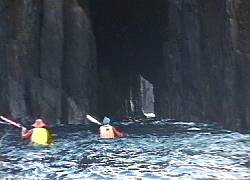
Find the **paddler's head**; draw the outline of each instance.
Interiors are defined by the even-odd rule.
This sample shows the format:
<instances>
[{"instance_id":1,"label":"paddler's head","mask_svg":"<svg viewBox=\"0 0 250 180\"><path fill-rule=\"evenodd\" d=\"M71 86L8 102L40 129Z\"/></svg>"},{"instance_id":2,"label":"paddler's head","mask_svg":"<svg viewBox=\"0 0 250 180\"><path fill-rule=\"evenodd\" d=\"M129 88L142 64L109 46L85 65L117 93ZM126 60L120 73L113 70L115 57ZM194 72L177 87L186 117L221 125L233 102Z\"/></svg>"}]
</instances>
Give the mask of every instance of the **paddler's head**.
<instances>
[{"instance_id":1,"label":"paddler's head","mask_svg":"<svg viewBox=\"0 0 250 180\"><path fill-rule=\"evenodd\" d=\"M44 128L48 127L48 125L44 120L40 119L36 119L35 123L31 125L34 127L37 128Z\"/></svg>"},{"instance_id":2,"label":"paddler's head","mask_svg":"<svg viewBox=\"0 0 250 180\"><path fill-rule=\"evenodd\" d=\"M108 117L104 117L103 122L104 125L106 125L110 123L110 119Z\"/></svg>"}]
</instances>

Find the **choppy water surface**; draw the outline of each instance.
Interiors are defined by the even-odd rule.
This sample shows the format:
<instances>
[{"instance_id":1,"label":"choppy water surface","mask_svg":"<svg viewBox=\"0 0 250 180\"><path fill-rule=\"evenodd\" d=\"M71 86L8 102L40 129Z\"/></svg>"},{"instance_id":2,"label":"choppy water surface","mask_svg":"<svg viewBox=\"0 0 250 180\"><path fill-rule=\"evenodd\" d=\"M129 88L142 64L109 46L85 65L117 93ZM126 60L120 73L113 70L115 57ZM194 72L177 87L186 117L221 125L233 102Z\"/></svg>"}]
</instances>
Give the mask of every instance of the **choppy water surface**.
<instances>
[{"instance_id":1,"label":"choppy water surface","mask_svg":"<svg viewBox=\"0 0 250 180\"><path fill-rule=\"evenodd\" d=\"M155 121L127 123L122 124L122 128L129 133L129 137L121 139L111 140L99 140L98 129L94 124L87 127L74 126L60 127L53 129L57 135L55 143L51 148L44 148L32 145L24 141L20 140L20 132L15 129L4 129L0 126L2 137L0 140L0 179L89 179L195 179L250 179L250 135L227 131L219 128L215 125L211 125L199 123L191 123L179 122L172 120L164 120L160 121Z\"/></svg>"}]
</instances>

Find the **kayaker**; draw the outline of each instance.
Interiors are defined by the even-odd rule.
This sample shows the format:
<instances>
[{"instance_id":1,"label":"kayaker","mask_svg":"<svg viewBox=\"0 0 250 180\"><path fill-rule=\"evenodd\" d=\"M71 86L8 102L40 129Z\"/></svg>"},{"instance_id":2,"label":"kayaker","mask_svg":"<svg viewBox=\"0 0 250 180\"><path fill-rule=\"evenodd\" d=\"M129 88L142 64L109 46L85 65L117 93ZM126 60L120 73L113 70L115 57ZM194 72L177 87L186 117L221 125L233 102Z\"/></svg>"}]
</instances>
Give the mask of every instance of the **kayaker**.
<instances>
[{"instance_id":1,"label":"kayaker","mask_svg":"<svg viewBox=\"0 0 250 180\"><path fill-rule=\"evenodd\" d=\"M40 119L36 119L34 124L31 125L35 128L28 130L24 127L22 127L22 133L21 131L22 138L27 139L34 143L42 145L48 145L52 143L53 139L53 137L51 131L48 126L48 125L44 120Z\"/></svg>"},{"instance_id":2,"label":"kayaker","mask_svg":"<svg viewBox=\"0 0 250 180\"><path fill-rule=\"evenodd\" d=\"M103 124L100 128L100 137L104 139L110 139L117 138L126 137L127 135L126 133L119 131L115 128L108 123L110 123L110 119L106 117L105 116L103 120Z\"/></svg>"}]
</instances>

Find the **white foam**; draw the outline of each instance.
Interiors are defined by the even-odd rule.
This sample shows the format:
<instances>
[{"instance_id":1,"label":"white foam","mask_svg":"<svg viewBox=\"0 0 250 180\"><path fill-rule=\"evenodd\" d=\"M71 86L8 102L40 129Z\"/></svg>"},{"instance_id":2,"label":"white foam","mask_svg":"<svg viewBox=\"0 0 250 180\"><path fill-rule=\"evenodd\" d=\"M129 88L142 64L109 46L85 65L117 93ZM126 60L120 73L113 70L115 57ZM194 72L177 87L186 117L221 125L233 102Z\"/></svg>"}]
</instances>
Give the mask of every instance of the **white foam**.
<instances>
[{"instance_id":1,"label":"white foam","mask_svg":"<svg viewBox=\"0 0 250 180\"><path fill-rule=\"evenodd\" d=\"M183 125L194 126L196 124L193 122L175 122L171 124Z\"/></svg>"},{"instance_id":2,"label":"white foam","mask_svg":"<svg viewBox=\"0 0 250 180\"><path fill-rule=\"evenodd\" d=\"M202 129L195 127L191 127L193 128L189 128L186 130L195 131L200 131Z\"/></svg>"},{"instance_id":3,"label":"white foam","mask_svg":"<svg viewBox=\"0 0 250 180\"><path fill-rule=\"evenodd\" d=\"M156 117L154 113L145 113L143 114L147 117L145 118L152 118Z\"/></svg>"}]
</instances>

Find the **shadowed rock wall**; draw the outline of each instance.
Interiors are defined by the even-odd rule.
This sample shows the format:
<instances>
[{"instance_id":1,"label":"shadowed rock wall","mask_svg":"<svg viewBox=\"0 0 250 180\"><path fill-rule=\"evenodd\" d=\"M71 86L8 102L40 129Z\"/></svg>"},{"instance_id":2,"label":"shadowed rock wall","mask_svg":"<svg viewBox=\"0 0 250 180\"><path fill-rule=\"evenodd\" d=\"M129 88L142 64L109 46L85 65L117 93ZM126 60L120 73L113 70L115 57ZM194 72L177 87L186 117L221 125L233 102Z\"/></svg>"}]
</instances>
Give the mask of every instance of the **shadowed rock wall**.
<instances>
[{"instance_id":1,"label":"shadowed rock wall","mask_svg":"<svg viewBox=\"0 0 250 180\"><path fill-rule=\"evenodd\" d=\"M249 109L249 56L249 37L250 27L248 17L249 17L250 3L246 0L241 1L233 0L215 0L203 1L197 0L187 1L183 0L173 1L169 0L169 25L164 34L165 40L163 44L164 58L166 74L164 79L160 79L157 85L161 92L158 98L157 110L159 115L180 119L203 119L216 121L232 129L244 130L250 128Z\"/></svg>"},{"instance_id":2,"label":"shadowed rock wall","mask_svg":"<svg viewBox=\"0 0 250 180\"><path fill-rule=\"evenodd\" d=\"M1 113L15 119L28 120L33 121L34 118L41 117L47 119L52 123L82 123L85 119L86 111L93 112L96 110L95 101L96 80L95 49L95 42L85 8L79 4L77 0L69 0L65 1L59 0L19 0L5 1L1 0L0 29L0 37L1 41L0 48L1 74L0 78L1 84L0 95L1 93ZM85 0L81 3L86 5Z\"/></svg>"},{"instance_id":3,"label":"shadowed rock wall","mask_svg":"<svg viewBox=\"0 0 250 180\"><path fill-rule=\"evenodd\" d=\"M142 107L145 107L142 102L146 103L142 99L147 91L141 91L141 76L150 81L154 81L157 77L156 73L159 71L159 67L163 64L162 53L162 42L160 34L160 28L161 18L167 17L166 1L164 0L153 1L137 0L128 0L124 1L110 0L104 1L95 0L89 1L90 7L90 15L96 40L97 48L98 70L98 75L99 79L98 86L99 93L98 100L99 107L98 111L102 116L105 115L118 118L126 118L130 117L137 118L143 116Z\"/></svg>"},{"instance_id":4,"label":"shadowed rock wall","mask_svg":"<svg viewBox=\"0 0 250 180\"><path fill-rule=\"evenodd\" d=\"M153 84L154 96L154 110L158 116L174 118L182 120L208 120L218 122L231 129L243 130L250 129L250 43L250 0L160 0L156 1L144 0L129 0L125 1L109 0L102 1L96 0L0 0L0 113L27 123L37 117L47 118L51 123L83 123L86 113L118 117L141 116L143 104L140 77L142 76Z\"/></svg>"}]
</instances>

